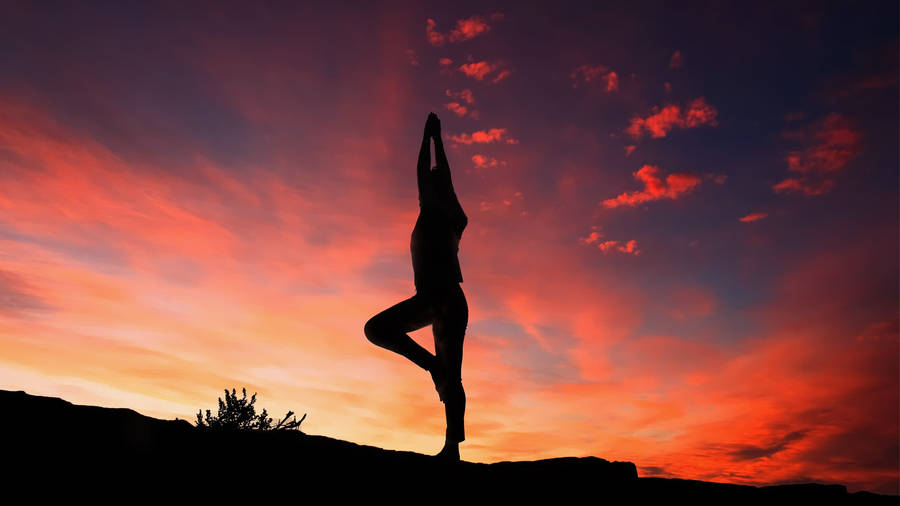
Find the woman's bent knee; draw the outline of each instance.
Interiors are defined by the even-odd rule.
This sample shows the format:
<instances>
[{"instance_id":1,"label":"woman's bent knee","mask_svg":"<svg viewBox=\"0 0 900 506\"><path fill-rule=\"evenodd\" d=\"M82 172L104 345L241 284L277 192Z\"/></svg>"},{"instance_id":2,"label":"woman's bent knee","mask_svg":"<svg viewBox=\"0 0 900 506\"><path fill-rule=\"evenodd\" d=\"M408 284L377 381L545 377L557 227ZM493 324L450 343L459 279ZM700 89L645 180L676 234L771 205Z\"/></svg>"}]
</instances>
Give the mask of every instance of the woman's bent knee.
<instances>
[{"instance_id":1,"label":"woman's bent knee","mask_svg":"<svg viewBox=\"0 0 900 506\"><path fill-rule=\"evenodd\" d=\"M369 319L366 323L364 327L364 332L366 336L369 341L375 344L379 344L381 341L381 329L380 318L376 315Z\"/></svg>"}]
</instances>

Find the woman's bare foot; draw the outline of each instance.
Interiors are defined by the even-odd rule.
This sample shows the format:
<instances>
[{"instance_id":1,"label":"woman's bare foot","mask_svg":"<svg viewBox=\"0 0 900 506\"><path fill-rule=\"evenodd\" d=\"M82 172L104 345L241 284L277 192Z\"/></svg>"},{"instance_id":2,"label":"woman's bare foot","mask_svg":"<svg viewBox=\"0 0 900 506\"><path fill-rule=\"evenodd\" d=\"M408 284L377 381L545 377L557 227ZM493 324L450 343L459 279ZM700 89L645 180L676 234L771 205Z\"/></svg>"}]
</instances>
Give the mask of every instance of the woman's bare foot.
<instances>
[{"instance_id":1,"label":"woman's bare foot","mask_svg":"<svg viewBox=\"0 0 900 506\"><path fill-rule=\"evenodd\" d=\"M456 444L450 442L446 442L444 447L439 453L434 456L441 460L448 462L460 462L460 457L458 443Z\"/></svg>"}]
</instances>

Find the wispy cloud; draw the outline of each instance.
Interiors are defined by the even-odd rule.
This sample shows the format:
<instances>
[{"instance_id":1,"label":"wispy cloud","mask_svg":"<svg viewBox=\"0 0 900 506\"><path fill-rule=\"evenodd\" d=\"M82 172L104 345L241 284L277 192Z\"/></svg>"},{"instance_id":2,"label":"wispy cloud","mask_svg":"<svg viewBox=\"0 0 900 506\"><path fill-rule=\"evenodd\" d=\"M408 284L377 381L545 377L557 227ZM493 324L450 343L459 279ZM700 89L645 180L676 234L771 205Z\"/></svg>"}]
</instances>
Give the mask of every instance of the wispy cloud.
<instances>
[{"instance_id":1,"label":"wispy cloud","mask_svg":"<svg viewBox=\"0 0 900 506\"><path fill-rule=\"evenodd\" d=\"M840 171L859 154L861 133L853 128L841 114L832 113L818 123L804 129L784 133L786 137L808 142L808 146L799 150L791 151L786 158L789 171L800 175L787 178L772 186L775 192L797 192L808 196L819 195L829 192L835 185L834 174Z\"/></svg>"},{"instance_id":2,"label":"wispy cloud","mask_svg":"<svg viewBox=\"0 0 900 506\"><path fill-rule=\"evenodd\" d=\"M470 133L472 134L465 133L450 136L450 140L454 142L467 145L476 144L498 143L515 144L520 143L517 139L509 137L506 128L492 128L488 130L480 130Z\"/></svg>"},{"instance_id":3,"label":"wispy cloud","mask_svg":"<svg viewBox=\"0 0 900 506\"><path fill-rule=\"evenodd\" d=\"M754 212L756 213L751 213L745 216L740 218L739 221L746 223L757 221L766 218L768 214L764 212Z\"/></svg>"},{"instance_id":4,"label":"wispy cloud","mask_svg":"<svg viewBox=\"0 0 900 506\"><path fill-rule=\"evenodd\" d=\"M467 76L479 81L483 81L492 74L494 74L490 81L495 84L511 75L511 71L503 68L504 64L501 62L477 61L473 61L461 65L457 68Z\"/></svg>"},{"instance_id":5,"label":"wispy cloud","mask_svg":"<svg viewBox=\"0 0 900 506\"><path fill-rule=\"evenodd\" d=\"M437 23L434 19L428 18L426 22L426 37L429 43L434 46L440 46L447 42L459 42L466 41L488 32L491 28L489 21L493 22L498 21L503 19L503 14L498 12L493 14L489 17L475 15L468 18L457 20L456 26L447 33L442 33L437 30Z\"/></svg>"},{"instance_id":6,"label":"wispy cloud","mask_svg":"<svg viewBox=\"0 0 900 506\"><path fill-rule=\"evenodd\" d=\"M445 94L448 97L459 99L469 104L474 104L474 97L470 89L464 89L460 91L456 92L451 91L450 89L446 89Z\"/></svg>"},{"instance_id":7,"label":"wispy cloud","mask_svg":"<svg viewBox=\"0 0 900 506\"><path fill-rule=\"evenodd\" d=\"M478 154L474 154L471 158L475 168L487 168L501 166L501 165L505 166L507 163L506 161L502 161L495 158Z\"/></svg>"},{"instance_id":8,"label":"wispy cloud","mask_svg":"<svg viewBox=\"0 0 900 506\"><path fill-rule=\"evenodd\" d=\"M465 116L468 111L467 107L462 105L457 102L451 102L446 104L445 103L445 108L456 114L457 116L461 117Z\"/></svg>"},{"instance_id":9,"label":"wispy cloud","mask_svg":"<svg viewBox=\"0 0 900 506\"><path fill-rule=\"evenodd\" d=\"M610 92L618 90L619 80L618 74L604 65L596 64L583 64L571 72L570 77L572 80L572 87L576 88L580 82L587 83L595 82L600 82L602 87L606 92Z\"/></svg>"},{"instance_id":10,"label":"wispy cloud","mask_svg":"<svg viewBox=\"0 0 900 506\"><path fill-rule=\"evenodd\" d=\"M654 106L651 114L645 117L634 117L625 132L635 139L648 135L653 138L667 137L668 132L676 128L684 129L693 128L703 125L717 126L717 110L706 102L704 98L700 96L685 107L675 104L666 105L661 108Z\"/></svg>"},{"instance_id":11,"label":"wispy cloud","mask_svg":"<svg viewBox=\"0 0 900 506\"><path fill-rule=\"evenodd\" d=\"M687 173L673 173L666 176L665 181L661 177L661 171L657 166L645 165L633 173L634 177L644 185L644 189L631 192L623 193L614 198L604 200L602 204L607 208L613 208L623 206L634 206L646 202L664 199L676 199L691 192L693 188L700 184L701 180L698 176Z\"/></svg>"},{"instance_id":12,"label":"wispy cloud","mask_svg":"<svg viewBox=\"0 0 900 506\"><path fill-rule=\"evenodd\" d=\"M680 50L676 50L671 56L669 64L669 68L674 69L679 68L683 65L684 61L683 56Z\"/></svg>"},{"instance_id":13,"label":"wispy cloud","mask_svg":"<svg viewBox=\"0 0 900 506\"><path fill-rule=\"evenodd\" d=\"M578 238L577 243L583 245L591 245L605 253L624 253L634 255L638 255L642 252L637 248L637 240L631 240L624 242L617 240L602 240L604 236L597 225L591 227L592 231L586 236Z\"/></svg>"},{"instance_id":14,"label":"wispy cloud","mask_svg":"<svg viewBox=\"0 0 900 506\"><path fill-rule=\"evenodd\" d=\"M419 62L413 49L406 49L405 53L408 59L409 64L412 66L419 66Z\"/></svg>"},{"instance_id":15,"label":"wispy cloud","mask_svg":"<svg viewBox=\"0 0 900 506\"><path fill-rule=\"evenodd\" d=\"M637 248L637 244L636 240L630 240L623 244L616 240L611 240L607 241L601 242L596 246L605 253L618 252L636 255L638 255L642 252Z\"/></svg>"}]
</instances>

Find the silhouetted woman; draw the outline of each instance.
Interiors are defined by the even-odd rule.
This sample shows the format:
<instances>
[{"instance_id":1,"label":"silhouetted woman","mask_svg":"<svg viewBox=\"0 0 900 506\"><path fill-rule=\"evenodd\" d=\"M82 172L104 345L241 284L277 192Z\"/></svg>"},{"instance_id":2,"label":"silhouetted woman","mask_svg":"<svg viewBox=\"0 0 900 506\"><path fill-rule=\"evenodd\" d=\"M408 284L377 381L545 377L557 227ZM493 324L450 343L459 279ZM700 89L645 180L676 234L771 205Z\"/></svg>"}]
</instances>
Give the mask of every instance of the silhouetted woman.
<instances>
[{"instance_id":1,"label":"silhouetted woman","mask_svg":"<svg viewBox=\"0 0 900 506\"><path fill-rule=\"evenodd\" d=\"M449 166L442 143L439 118L431 112L427 119L417 167L420 212L411 236L410 246L416 292L412 297L398 303L371 318L365 325L365 334L372 343L402 355L430 373L440 398L445 405L447 429L444 448L435 456L454 461L459 461L458 443L465 440L464 429L465 395L461 381L461 367L464 336L468 321L468 306L460 284L463 280L457 254L462 233L467 224L467 218L460 205L452 185ZM436 355L432 354L413 340L407 333L428 325L432 325ZM431 170L430 141L434 138L436 166Z\"/></svg>"}]
</instances>

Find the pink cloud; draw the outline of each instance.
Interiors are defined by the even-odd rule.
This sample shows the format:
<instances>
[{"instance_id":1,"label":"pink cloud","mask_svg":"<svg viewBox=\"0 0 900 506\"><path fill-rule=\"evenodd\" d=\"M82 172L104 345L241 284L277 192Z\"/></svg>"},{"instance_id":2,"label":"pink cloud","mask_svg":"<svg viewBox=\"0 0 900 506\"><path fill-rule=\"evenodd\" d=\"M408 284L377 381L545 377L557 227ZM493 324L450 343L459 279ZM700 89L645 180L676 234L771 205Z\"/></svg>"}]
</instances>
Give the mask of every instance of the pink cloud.
<instances>
[{"instance_id":1,"label":"pink cloud","mask_svg":"<svg viewBox=\"0 0 900 506\"><path fill-rule=\"evenodd\" d=\"M746 215L738 220L745 223L757 221L767 217L769 215L764 212L757 212Z\"/></svg>"},{"instance_id":2,"label":"pink cloud","mask_svg":"<svg viewBox=\"0 0 900 506\"><path fill-rule=\"evenodd\" d=\"M458 92L452 92L449 88L445 92L446 96L453 98L461 99L462 100L469 104L474 104L474 98L472 92L468 89L464 89Z\"/></svg>"},{"instance_id":3,"label":"pink cloud","mask_svg":"<svg viewBox=\"0 0 900 506\"><path fill-rule=\"evenodd\" d=\"M677 49L672 55L670 59L669 66L671 69L680 68L683 64L683 58L682 53Z\"/></svg>"},{"instance_id":4,"label":"pink cloud","mask_svg":"<svg viewBox=\"0 0 900 506\"><path fill-rule=\"evenodd\" d=\"M577 239L580 244L591 244L597 242L602 235L596 231L592 231L588 236Z\"/></svg>"},{"instance_id":5,"label":"pink cloud","mask_svg":"<svg viewBox=\"0 0 900 506\"><path fill-rule=\"evenodd\" d=\"M791 132L790 137L798 140L810 139L809 146L800 150L791 151L786 158L789 171L800 174L800 176L788 178L772 186L775 192L797 192L808 196L824 194L831 190L834 184L833 174L841 170L859 154L861 133L853 128L845 118L838 114L832 113L819 123L806 129Z\"/></svg>"},{"instance_id":6,"label":"pink cloud","mask_svg":"<svg viewBox=\"0 0 900 506\"><path fill-rule=\"evenodd\" d=\"M438 46L442 45L445 41L446 37L439 32L435 30L436 25L436 21L430 18L428 18L426 22L426 37L429 43L434 46Z\"/></svg>"},{"instance_id":7,"label":"pink cloud","mask_svg":"<svg viewBox=\"0 0 900 506\"><path fill-rule=\"evenodd\" d=\"M452 64L453 60L449 58L440 58L439 60L439 64L443 66L448 66Z\"/></svg>"},{"instance_id":8,"label":"pink cloud","mask_svg":"<svg viewBox=\"0 0 900 506\"><path fill-rule=\"evenodd\" d=\"M456 25L451 31L446 34L442 34L436 30L436 21L430 18L426 21L426 36L429 43L435 46L443 45L446 41L455 42L459 42L466 41L488 32L491 28L487 21L484 17L475 15L468 18L457 20ZM495 13L490 16L490 21L498 21L503 19L503 13Z\"/></svg>"},{"instance_id":9,"label":"pink cloud","mask_svg":"<svg viewBox=\"0 0 900 506\"><path fill-rule=\"evenodd\" d=\"M476 168L483 168L496 167L502 165L506 166L506 161L500 161L495 158L477 154L472 156L472 160Z\"/></svg>"},{"instance_id":10,"label":"pink cloud","mask_svg":"<svg viewBox=\"0 0 900 506\"><path fill-rule=\"evenodd\" d=\"M605 91L609 92L618 90L618 85L619 81L618 74L604 65L596 64L583 64L574 70L570 75L571 79L573 80L572 87L577 87L579 80L585 83L589 83L593 81L600 81Z\"/></svg>"},{"instance_id":11,"label":"pink cloud","mask_svg":"<svg viewBox=\"0 0 900 506\"><path fill-rule=\"evenodd\" d=\"M683 118L683 128L691 128L706 124L713 126L717 125L716 117L718 112L701 97L691 102Z\"/></svg>"},{"instance_id":12,"label":"pink cloud","mask_svg":"<svg viewBox=\"0 0 900 506\"><path fill-rule=\"evenodd\" d=\"M620 252L635 255L639 255L641 250L638 250L636 240L631 240L624 243L617 240L611 240L601 241L603 234L599 231L599 227L595 225L591 227L593 229L586 237L579 237L577 242L582 245L590 245L592 244L605 253Z\"/></svg>"},{"instance_id":13,"label":"pink cloud","mask_svg":"<svg viewBox=\"0 0 900 506\"><path fill-rule=\"evenodd\" d=\"M407 56L410 65L413 66L419 66L419 62L415 54L414 50L410 49L406 49L405 53Z\"/></svg>"},{"instance_id":14,"label":"pink cloud","mask_svg":"<svg viewBox=\"0 0 900 506\"><path fill-rule=\"evenodd\" d=\"M664 182L660 177L660 168L650 165L645 165L634 173L634 177L644 184L645 189L621 194L614 198L602 201L605 208L613 208L621 206L635 206L644 202L665 199L675 199L687 194L695 187L701 183L701 179L695 175L686 173L677 173L669 174Z\"/></svg>"},{"instance_id":15,"label":"pink cloud","mask_svg":"<svg viewBox=\"0 0 900 506\"><path fill-rule=\"evenodd\" d=\"M611 72L605 76L606 90L608 92L614 91L618 90L618 84L619 82L617 73Z\"/></svg>"},{"instance_id":16,"label":"pink cloud","mask_svg":"<svg viewBox=\"0 0 900 506\"><path fill-rule=\"evenodd\" d=\"M820 128L815 134L816 144L800 151L793 151L787 156L788 170L804 174L815 173L827 173L839 171L852 159L859 154L859 145L860 133L852 129L847 121L838 114L830 114L824 121Z\"/></svg>"},{"instance_id":17,"label":"pink cloud","mask_svg":"<svg viewBox=\"0 0 900 506\"><path fill-rule=\"evenodd\" d=\"M450 33L448 39L453 42L457 42L471 39L489 31L490 27L484 19L479 16L473 16L467 19L457 20L457 26Z\"/></svg>"},{"instance_id":18,"label":"pink cloud","mask_svg":"<svg viewBox=\"0 0 900 506\"><path fill-rule=\"evenodd\" d=\"M458 69L469 77L473 78L480 81L485 79L484 78L489 74L499 69L499 64L485 61L480 61L463 64Z\"/></svg>"},{"instance_id":19,"label":"pink cloud","mask_svg":"<svg viewBox=\"0 0 900 506\"><path fill-rule=\"evenodd\" d=\"M830 191L834 186L834 181L829 179L815 181L804 177L799 178L788 178L774 185L773 188L776 192L794 192L801 193L807 196L821 195Z\"/></svg>"},{"instance_id":20,"label":"pink cloud","mask_svg":"<svg viewBox=\"0 0 900 506\"><path fill-rule=\"evenodd\" d=\"M465 116L467 112L467 108L464 106L456 102L452 102L445 104L445 108L451 111L460 117Z\"/></svg>"},{"instance_id":21,"label":"pink cloud","mask_svg":"<svg viewBox=\"0 0 900 506\"><path fill-rule=\"evenodd\" d=\"M720 185L725 183L727 179L727 175L723 174L707 173L705 178L712 180L716 184L720 184Z\"/></svg>"},{"instance_id":22,"label":"pink cloud","mask_svg":"<svg viewBox=\"0 0 900 506\"><path fill-rule=\"evenodd\" d=\"M631 240L624 244L620 244L620 241L612 240L600 242L596 246L605 253L616 252L638 255L642 252L637 249L636 240Z\"/></svg>"},{"instance_id":23,"label":"pink cloud","mask_svg":"<svg viewBox=\"0 0 900 506\"><path fill-rule=\"evenodd\" d=\"M464 133L457 135L451 135L450 139L454 142L468 145L475 144L500 142L504 142L508 144L518 144L519 140L508 137L506 128L493 128L488 130L482 130L476 131L470 134Z\"/></svg>"},{"instance_id":24,"label":"pink cloud","mask_svg":"<svg viewBox=\"0 0 900 506\"><path fill-rule=\"evenodd\" d=\"M662 108L656 107L652 109L652 114L644 118L640 117L634 117L625 132L637 140L647 134L654 138L665 137L669 131L675 128L680 128L684 129L697 127L702 125L717 126L717 110L708 104L702 96L691 102L686 108L676 105L668 105Z\"/></svg>"},{"instance_id":25,"label":"pink cloud","mask_svg":"<svg viewBox=\"0 0 900 506\"><path fill-rule=\"evenodd\" d=\"M497 83L509 76L512 73L508 70L504 70L500 72L493 78L492 82L496 84Z\"/></svg>"}]
</instances>

